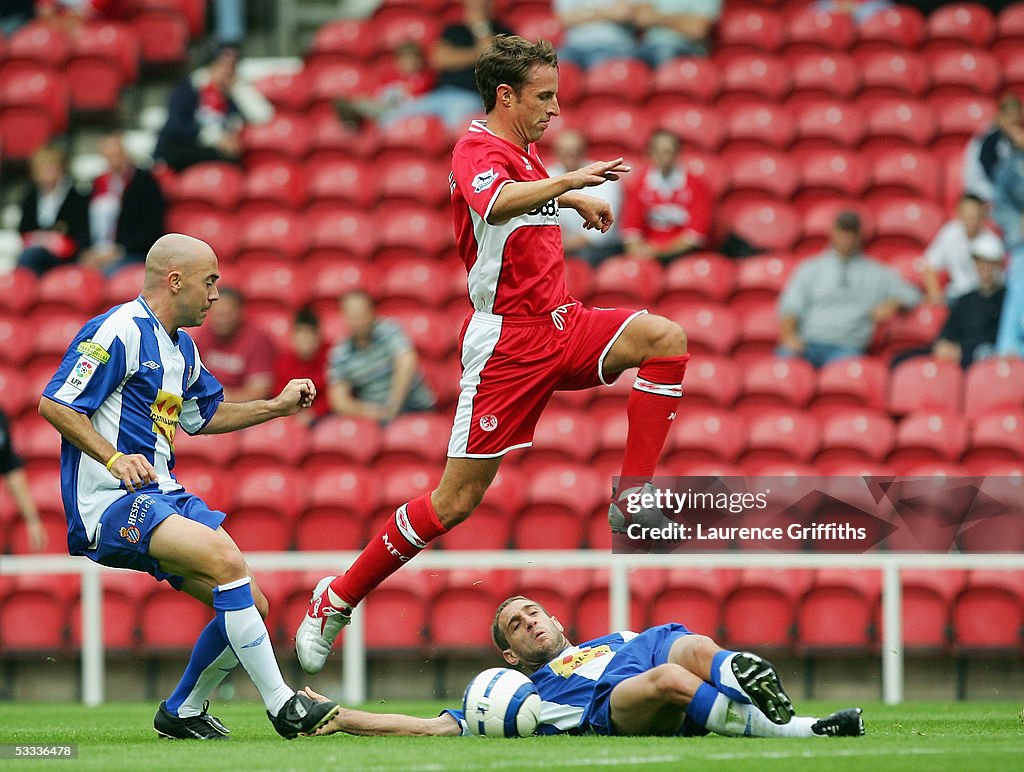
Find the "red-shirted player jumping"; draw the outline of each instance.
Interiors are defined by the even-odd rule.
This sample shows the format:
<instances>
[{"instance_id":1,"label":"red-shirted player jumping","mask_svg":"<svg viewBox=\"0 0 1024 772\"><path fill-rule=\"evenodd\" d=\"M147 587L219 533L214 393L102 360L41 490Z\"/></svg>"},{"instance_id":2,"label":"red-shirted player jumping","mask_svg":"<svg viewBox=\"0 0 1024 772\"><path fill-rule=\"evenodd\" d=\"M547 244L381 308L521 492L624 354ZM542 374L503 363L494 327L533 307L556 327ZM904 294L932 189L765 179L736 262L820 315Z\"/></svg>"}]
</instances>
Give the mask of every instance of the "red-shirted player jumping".
<instances>
[{"instance_id":1,"label":"red-shirted player jumping","mask_svg":"<svg viewBox=\"0 0 1024 772\"><path fill-rule=\"evenodd\" d=\"M311 674L322 670L338 632L349 622L351 609L382 581L439 536L469 517L482 499L507 451L530 446L538 418L555 390L577 390L610 383L625 369L640 367L627 407L629 423L622 475L638 486L652 477L680 398L687 358L685 334L679 324L643 311L586 308L567 293L558 212L560 205L575 208L590 227L606 230L614 220L608 203L576 191L598 185L630 170L622 158L593 164L550 179L534 146L559 110L557 57L550 43L499 35L477 61L476 77L488 120L474 122L454 148L450 180L456 238L468 272L469 294L476 310L465 323L460 340L463 374L446 467L436 490L401 505L343 576L324 578L315 588L310 606L296 634L296 651L302 667ZM609 516L614 528L623 526L623 508L614 497ZM621 480L617 497L625 494L627 483Z\"/></svg>"}]
</instances>

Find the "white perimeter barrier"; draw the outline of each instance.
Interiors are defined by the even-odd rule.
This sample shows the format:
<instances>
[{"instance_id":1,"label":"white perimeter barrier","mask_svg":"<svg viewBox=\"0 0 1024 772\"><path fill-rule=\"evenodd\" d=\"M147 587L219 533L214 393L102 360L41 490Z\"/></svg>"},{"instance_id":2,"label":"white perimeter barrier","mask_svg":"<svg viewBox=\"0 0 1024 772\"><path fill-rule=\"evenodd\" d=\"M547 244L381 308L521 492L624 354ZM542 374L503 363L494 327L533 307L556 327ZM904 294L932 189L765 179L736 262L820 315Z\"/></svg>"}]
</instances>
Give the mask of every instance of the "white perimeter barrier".
<instances>
[{"instance_id":1,"label":"white perimeter barrier","mask_svg":"<svg viewBox=\"0 0 1024 772\"><path fill-rule=\"evenodd\" d=\"M644 568L746 568L750 567L875 569L882 571L882 693L885 704L897 704L903 701L903 659L900 570L904 568L923 569L1024 569L1024 553L958 554L892 553L841 554L811 553L681 553L662 555L616 555L602 551L428 551L415 558L414 569L464 569L596 568L609 570L610 615L609 630L629 628L629 570ZM65 556L4 556L0 561L0 574L81 574L82 652L82 698L87 707L103 704L105 656L102 627L102 577L104 569L85 558ZM327 571L338 573L356 559L356 552L248 552L245 558L254 571ZM347 704L364 704L366 697L366 653L362 614L357 612L342 636L344 692L343 699Z\"/></svg>"}]
</instances>

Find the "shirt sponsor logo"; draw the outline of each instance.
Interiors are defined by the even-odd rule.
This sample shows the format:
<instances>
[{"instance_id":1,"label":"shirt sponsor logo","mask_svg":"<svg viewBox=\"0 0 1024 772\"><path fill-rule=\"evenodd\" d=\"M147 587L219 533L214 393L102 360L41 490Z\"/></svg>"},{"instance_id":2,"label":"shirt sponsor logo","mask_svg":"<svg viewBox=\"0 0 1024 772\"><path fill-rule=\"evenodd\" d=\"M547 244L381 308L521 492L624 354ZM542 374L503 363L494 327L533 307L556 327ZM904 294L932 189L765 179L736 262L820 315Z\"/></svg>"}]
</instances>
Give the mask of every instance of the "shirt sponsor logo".
<instances>
[{"instance_id":1,"label":"shirt sponsor logo","mask_svg":"<svg viewBox=\"0 0 1024 772\"><path fill-rule=\"evenodd\" d=\"M182 397L162 390L158 390L156 399L150 407L151 412L152 428L155 434L166 438L173 452L174 446L174 440L183 403Z\"/></svg>"},{"instance_id":2,"label":"shirt sponsor logo","mask_svg":"<svg viewBox=\"0 0 1024 772\"><path fill-rule=\"evenodd\" d=\"M126 527L121 527L119 531L119 535L130 543L133 544L137 544L141 538L141 533L139 528L135 526L128 526Z\"/></svg>"},{"instance_id":3,"label":"shirt sponsor logo","mask_svg":"<svg viewBox=\"0 0 1024 772\"><path fill-rule=\"evenodd\" d=\"M479 425L482 430L486 432L491 432L497 429L499 422L497 417L492 414L488 414L480 418Z\"/></svg>"},{"instance_id":4,"label":"shirt sponsor logo","mask_svg":"<svg viewBox=\"0 0 1024 772\"><path fill-rule=\"evenodd\" d=\"M490 188L497 179L497 174L492 167L484 172L478 173L474 178L472 183L474 192L478 194Z\"/></svg>"},{"instance_id":5,"label":"shirt sponsor logo","mask_svg":"<svg viewBox=\"0 0 1024 772\"><path fill-rule=\"evenodd\" d=\"M601 657L612 655L611 647L606 644L597 647L584 649L565 655L561 659L551 662L549 666L558 675L565 678L570 677L577 670L588 663Z\"/></svg>"},{"instance_id":6,"label":"shirt sponsor logo","mask_svg":"<svg viewBox=\"0 0 1024 772\"><path fill-rule=\"evenodd\" d=\"M76 348L76 351L86 357L88 357L99 364L104 364L108 362L110 358L110 354L100 345L92 341L81 341Z\"/></svg>"},{"instance_id":7,"label":"shirt sponsor logo","mask_svg":"<svg viewBox=\"0 0 1024 772\"><path fill-rule=\"evenodd\" d=\"M128 526L134 526L138 523L142 523L146 519L149 510L154 503L154 499L150 495L143 494L136 497L132 504L127 520Z\"/></svg>"}]
</instances>

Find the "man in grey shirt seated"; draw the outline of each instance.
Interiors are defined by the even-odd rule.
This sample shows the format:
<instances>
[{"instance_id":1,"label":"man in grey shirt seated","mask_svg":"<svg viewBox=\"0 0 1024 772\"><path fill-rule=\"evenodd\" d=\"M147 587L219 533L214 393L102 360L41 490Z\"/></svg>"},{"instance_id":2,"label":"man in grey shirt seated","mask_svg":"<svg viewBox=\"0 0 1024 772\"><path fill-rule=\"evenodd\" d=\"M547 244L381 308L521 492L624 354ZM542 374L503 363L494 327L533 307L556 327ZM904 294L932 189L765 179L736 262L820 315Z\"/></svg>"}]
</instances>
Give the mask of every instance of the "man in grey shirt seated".
<instances>
[{"instance_id":1,"label":"man in grey shirt seated","mask_svg":"<svg viewBox=\"0 0 1024 772\"><path fill-rule=\"evenodd\" d=\"M818 368L832 361L864 354L874 334L875 325L886 321L900 311L917 305L922 300L922 293L890 269L864 255L861 248L861 225L859 215L846 210L837 216L833 229L831 247L821 255L802 263L793 274L779 299L780 331L779 356L801 356Z\"/></svg>"}]
</instances>

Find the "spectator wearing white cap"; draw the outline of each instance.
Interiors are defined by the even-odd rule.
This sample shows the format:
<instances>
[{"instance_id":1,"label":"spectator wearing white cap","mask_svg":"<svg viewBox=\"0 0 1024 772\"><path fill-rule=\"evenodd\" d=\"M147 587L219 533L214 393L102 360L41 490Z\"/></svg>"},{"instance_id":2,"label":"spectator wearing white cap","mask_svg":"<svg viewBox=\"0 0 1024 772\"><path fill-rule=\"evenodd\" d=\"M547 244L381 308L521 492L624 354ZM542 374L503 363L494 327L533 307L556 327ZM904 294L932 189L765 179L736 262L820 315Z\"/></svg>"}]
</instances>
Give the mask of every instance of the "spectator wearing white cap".
<instances>
[{"instance_id":1,"label":"spectator wearing white cap","mask_svg":"<svg viewBox=\"0 0 1024 772\"><path fill-rule=\"evenodd\" d=\"M986 203L976 195L966 193L959 201L956 217L945 224L938 232L925 251L925 265L922 276L929 303L950 303L979 287L979 278L970 248L971 242L983 234L996 239L994 232L984 225L987 209ZM949 282L943 293L939 278L942 272L948 274Z\"/></svg>"}]
</instances>

